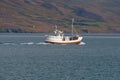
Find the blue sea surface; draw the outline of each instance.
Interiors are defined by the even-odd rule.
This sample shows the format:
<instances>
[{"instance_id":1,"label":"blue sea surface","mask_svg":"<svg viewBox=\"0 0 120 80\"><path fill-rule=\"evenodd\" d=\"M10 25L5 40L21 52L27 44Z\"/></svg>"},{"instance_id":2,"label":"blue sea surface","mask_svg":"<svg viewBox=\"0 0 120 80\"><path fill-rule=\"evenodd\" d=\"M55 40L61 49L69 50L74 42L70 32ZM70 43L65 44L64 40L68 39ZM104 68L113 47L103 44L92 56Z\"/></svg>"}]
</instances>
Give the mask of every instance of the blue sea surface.
<instances>
[{"instance_id":1,"label":"blue sea surface","mask_svg":"<svg viewBox=\"0 0 120 80\"><path fill-rule=\"evenodd\" d=\"M90 35L92 34L86 35L82 34L84 38L81 44L77 45L64 45L48 44L44 43L45 38L45 34L43 33L22 33L18 34L10 33L12 34L5 33L1 33L0 36L0 80L120 80L120 34L115 35L103 35L105 34L100 35L96 34L97 35Z\"/></svg>"}]
</instances>

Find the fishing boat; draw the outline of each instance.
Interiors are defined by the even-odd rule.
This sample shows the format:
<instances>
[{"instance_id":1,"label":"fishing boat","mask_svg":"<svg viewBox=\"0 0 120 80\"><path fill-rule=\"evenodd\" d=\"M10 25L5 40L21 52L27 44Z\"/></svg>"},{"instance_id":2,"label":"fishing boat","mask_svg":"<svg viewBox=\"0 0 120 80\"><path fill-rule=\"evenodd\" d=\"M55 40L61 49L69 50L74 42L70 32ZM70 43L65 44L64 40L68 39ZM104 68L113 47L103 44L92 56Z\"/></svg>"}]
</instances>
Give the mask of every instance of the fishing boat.
<instances>
[{"instance_id":1,"label":"fishing boat","mask_svg":"<svg viewBox=\"0 0 120 80\"><path fill-rule=\"evenodd\" d=\"M72 31L71 29L71 35L69 36L65 36L63 32L63 31L57 29L57 25L56 28L54 31L54 35L51 35L47 36L46 40L45 41L46 43L57 44L80 44L83 38L83 37L78 35L74 35L74 29L73 31L74 25L73 27L74 19L72 19L72 27L71 25L72 29L71 27Z\"/></svg>"}]
</instances>

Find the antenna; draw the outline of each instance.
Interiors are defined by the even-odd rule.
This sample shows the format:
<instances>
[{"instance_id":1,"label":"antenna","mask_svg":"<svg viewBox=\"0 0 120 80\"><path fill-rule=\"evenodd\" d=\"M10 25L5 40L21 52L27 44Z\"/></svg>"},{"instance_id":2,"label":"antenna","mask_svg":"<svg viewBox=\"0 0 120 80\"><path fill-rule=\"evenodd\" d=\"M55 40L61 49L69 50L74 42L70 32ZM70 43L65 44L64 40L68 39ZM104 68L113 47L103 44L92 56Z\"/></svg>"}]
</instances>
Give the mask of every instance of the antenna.
<instances>
[{"instance_id":1,"label":"antenna","mask_svg":"<svg viewBox=\"0 0 120 80\"><path fill-rule=\"evenodd\" d=\"M57 30L57 25L55 25L55 30Z\"/></svg>"},{"instance_id":2,"label":"antenna","mask_svg":"<svg viewBox=\"0 0 120 80\"><path fill-rule=\"evenodd\" d=\"M73 34L73 30L74 18L72 20L72 36Z\"/></svg>"}]
</instances>

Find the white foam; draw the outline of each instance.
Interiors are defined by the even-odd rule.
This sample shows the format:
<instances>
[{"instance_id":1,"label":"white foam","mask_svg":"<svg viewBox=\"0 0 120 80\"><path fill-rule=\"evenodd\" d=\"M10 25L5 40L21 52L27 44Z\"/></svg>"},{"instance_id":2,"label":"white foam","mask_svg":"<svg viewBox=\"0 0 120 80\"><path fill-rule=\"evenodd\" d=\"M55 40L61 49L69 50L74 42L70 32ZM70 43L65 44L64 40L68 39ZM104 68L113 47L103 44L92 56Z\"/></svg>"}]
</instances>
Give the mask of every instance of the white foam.
<instances>
[{"instance_id":1,"label":"white foam","mask_svg":"<svg viewBox=\"0 0 120 80\"><path fill-rule=\"evenodd\" d=\"M86 43L84 42L82 42L78 45L86 45Z\"/></svg>"},{"instance_id":2,"label":"white foam","mask_svg":"<svg viewBox=\"0 0 120 80\"><path fill-rule=\"evenodd\" d=\"M15 43L3 43L3 45L15 45Z\"/></svg>"},{"instance_id":3,"label":"white foam","mask_svg":"<svg viewBox=\"0 0 120 80\"><path fill-rule=\"evenodd\" d=\"M28 42L24 43L19 43L22 45L33 45L35 43L33 42Z\"/></svg>"},{"instance_id":4,"label":"white foam","mask_svg":"<svg viewBox=\"0 0 120 80\"><path fill-rule=\"evenodd\" d=\"M47 45L51 43L40 42L35 44L38 45Z\"/></svg>"}]
</instances>

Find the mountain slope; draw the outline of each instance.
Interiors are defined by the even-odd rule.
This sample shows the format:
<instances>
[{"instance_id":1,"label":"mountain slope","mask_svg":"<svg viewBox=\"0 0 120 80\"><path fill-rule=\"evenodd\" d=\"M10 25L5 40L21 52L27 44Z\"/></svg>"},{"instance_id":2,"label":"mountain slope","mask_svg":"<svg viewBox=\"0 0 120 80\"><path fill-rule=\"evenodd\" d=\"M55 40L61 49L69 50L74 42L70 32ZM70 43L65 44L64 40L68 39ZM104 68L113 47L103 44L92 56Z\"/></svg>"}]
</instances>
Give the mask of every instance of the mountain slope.
<instances>
[{"instance_id":1,"label":"mountain slope","mask_svg":"<svg viewBox=\"0 0 120 80\"><path fill-rule=\"evenodd\" d=\"M54 25L56 25L60 26L60 28L66 31L69 31L70 29L71 19L74 18L75 18L75 22L74 24L78 31L79 32L98 32L113 32L117 33L120 32L120 26L119 28L120 22L120 9L119 11L120 5L119 6L120 2L119 0L102 0L98 1L94 0L1 0L0 3L0 31L3 32L47 32L51 31Z\"/></svg>"}]
</instances>

